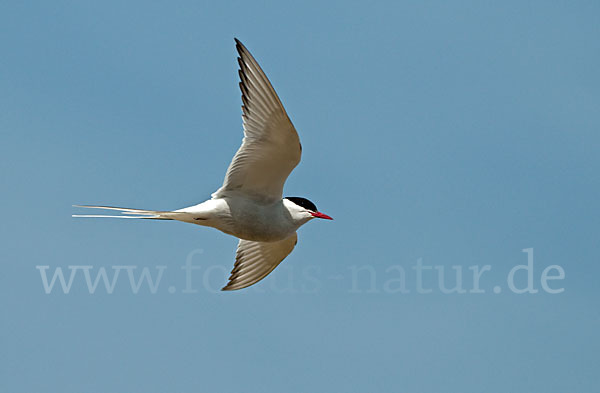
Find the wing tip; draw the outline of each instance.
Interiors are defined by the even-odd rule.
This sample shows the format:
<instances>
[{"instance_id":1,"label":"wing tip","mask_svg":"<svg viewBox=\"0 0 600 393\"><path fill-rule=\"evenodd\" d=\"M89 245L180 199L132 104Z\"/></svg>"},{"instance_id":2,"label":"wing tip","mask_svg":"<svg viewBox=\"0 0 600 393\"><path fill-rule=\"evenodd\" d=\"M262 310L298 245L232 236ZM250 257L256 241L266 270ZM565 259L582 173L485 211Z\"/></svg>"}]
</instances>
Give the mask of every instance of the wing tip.
<instances>
[{"instance_id":1,"label":"wing tip","mask_svg":"<svg viewBox=\"0 0 600 393\"><path fill-rule=\"evenodd\" d=\"M236 48L240 54L241 56L242 52L247 52L247 50L243 43L238 39L239 38L234 37L235 45L236 43Z\"/></svg>"},{"instance_id":2,"label":"wing tip","mask_svg":"<svg viewBox=\"0 0 600 393\"><path fill-rule=\"evenodd\" d=\"M245 288L246 287L234 287L230 281L227 285L220 289L222 290L220 291L229 292Z\"/></svg>"}]
</instances>

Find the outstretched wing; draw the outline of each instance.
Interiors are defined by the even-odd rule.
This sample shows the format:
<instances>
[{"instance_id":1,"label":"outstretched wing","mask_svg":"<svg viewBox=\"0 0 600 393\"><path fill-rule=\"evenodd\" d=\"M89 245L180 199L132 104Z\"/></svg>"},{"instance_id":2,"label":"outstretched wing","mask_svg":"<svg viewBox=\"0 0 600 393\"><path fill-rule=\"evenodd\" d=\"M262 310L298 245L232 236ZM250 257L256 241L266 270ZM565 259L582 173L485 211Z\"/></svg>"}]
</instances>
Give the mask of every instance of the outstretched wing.
<instances>
[{"instance_id":1,"label":"outstretched wing","mask_svg":"<svg viewBox=\"0 0 600 393\"><path fill-rule=\"evenodd\" d=\"M295 232L293 235L283 240L276 242L257 242L245 240L240 240L238 246L236 254L236 261L227 285L221 290L233 290L245 288L254 284L265 277L278 266L285 257L291 253L297 243L297 235Z\"/></svg>"},{"instance_id":2,"label":"outstretched wing","mask_svg":"<svg viewBox=\"0 0 600 393\"><path fill-rule=\"evenodd\" d=\"M236 47L239 54L238 61L239 65L240 87L242 94L242 112L244 135L243 142L230 164L222 187L213 194L214 198L223 197L229 192L240 192L261 201L270 202L281 199L285 180L301 160L301 147L298 135L283 106L267 77L251 54L240 41L236 39Z\"/></svg>"}]
</instances>

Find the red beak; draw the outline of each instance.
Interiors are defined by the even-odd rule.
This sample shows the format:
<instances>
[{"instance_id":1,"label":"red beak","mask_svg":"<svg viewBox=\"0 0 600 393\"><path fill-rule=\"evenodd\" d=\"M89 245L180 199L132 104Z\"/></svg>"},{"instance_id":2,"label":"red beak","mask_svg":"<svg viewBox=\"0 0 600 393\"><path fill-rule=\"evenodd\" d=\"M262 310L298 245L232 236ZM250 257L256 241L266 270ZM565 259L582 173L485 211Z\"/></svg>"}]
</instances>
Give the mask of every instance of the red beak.
<instances>
[{"instance_id":1,"label":"red beak","mask_svg":"<svg viewBox=\"0 0 600 393\"><path fill-rule=\"evenodd\" d=\"M333 218L323 213L319 212L310 212L310 214L314 217L324 219L333 220Z\"/></svg>"}]
</instances>

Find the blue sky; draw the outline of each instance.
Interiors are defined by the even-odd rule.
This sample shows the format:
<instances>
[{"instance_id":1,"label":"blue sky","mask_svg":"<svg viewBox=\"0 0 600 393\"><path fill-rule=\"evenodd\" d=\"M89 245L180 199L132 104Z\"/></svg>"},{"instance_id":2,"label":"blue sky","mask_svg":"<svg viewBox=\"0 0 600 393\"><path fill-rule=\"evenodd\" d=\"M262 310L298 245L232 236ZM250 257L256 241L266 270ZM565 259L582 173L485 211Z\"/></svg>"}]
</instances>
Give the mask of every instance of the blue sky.
<instances>
[{"instance_id":1,"label":"blue sky","mask_svg":"<svg viewBox=\"0 0 600 393\"><path fill-rule=\"evenodd\" d=\"M3 211L0 285L2 289L0 390L9 392L308 392L594 392L598 387L599 320L598 263L600 108L600 7L597 2L289 2L58 2L3 3L0 7L0 152ZM298 131L304 148L303 159L286 184L286 195L307 197L336 220L309 223L299 231L299 245L280 267L256 287L234 293L216 292L233 264L236 239L213 230L178 223L116 220L74 220L72 203L101 204L152 209L176 209L202 201L220 186L227 166L242 137L234 36L243 41L267 72ZM527 264L527 249L534 249L531 277L536 293L516 294L506 280L512 268ZM65 294L58 284L46 294L39 266L47 266L46 273L75 271L71 289ZM91 295L83 273L116 272L114 266L123 266L111 294L101 284ZM145 267L155 279L163 271L155 292L144 283L134 294L127 275L138 276ZM445 286L451 288L459 269L466 293L444 293L437 282L443 269ZM193 293L185 292L185 259L193 262ZM480 278L481 293L473 292L472 267L490 267ZM415 267L421 261L424 286L433 292L419 294ZM549 276L565 276L545 283L562 293L550 294L542 288L543 271ZM516 271L514 286L525 289L528 271ZM406 291L397 291L402 270Z\"/></svg>"}]
</instances>

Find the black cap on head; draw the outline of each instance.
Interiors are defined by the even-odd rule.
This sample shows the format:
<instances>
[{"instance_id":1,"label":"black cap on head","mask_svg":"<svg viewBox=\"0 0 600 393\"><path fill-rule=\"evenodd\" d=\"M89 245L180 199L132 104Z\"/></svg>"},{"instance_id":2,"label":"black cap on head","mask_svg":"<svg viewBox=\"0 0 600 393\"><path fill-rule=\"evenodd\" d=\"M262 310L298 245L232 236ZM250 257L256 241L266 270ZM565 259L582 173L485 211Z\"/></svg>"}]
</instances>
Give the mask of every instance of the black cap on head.
<instances>
[{"instance_id":1,"label":"black cap on head","mask_svg":"<svg viewBox=\"0 0 600 393\"><path fill-rule=\"evenodd\" d=\"M308 199L300 197L285 197L285 199L289 200L297 205L298 205L306 209L310 210L314 212L317 212L318 210L315 204L308 200Z\"/></svg>"}]
</instances>

